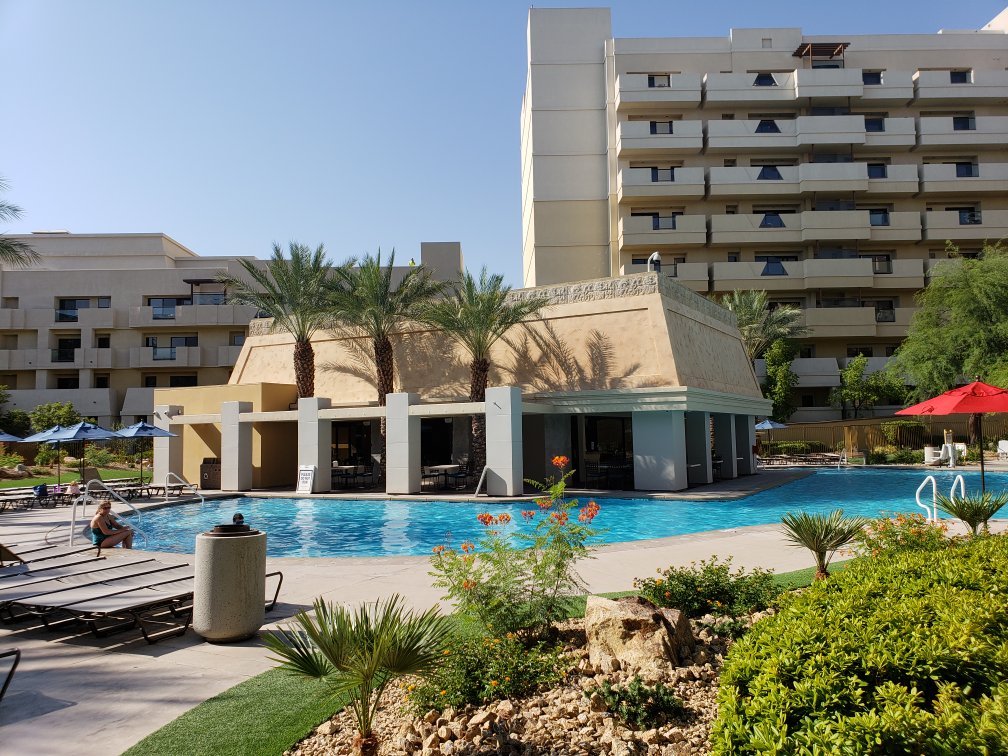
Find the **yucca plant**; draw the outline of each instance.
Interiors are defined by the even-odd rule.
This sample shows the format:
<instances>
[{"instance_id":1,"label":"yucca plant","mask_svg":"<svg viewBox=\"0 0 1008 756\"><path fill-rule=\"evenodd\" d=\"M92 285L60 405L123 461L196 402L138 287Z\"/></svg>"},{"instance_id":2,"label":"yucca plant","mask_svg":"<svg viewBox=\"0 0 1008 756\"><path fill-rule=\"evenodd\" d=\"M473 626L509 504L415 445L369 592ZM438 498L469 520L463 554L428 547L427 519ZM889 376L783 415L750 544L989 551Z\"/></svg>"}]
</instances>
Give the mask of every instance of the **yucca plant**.
<instances>
[{"instance_id":1,"label":"yucca plant","mask_svg":"<svg viewBox=\"0 0 1008 756\"><path fill-rule=\"evenodd\" d=\"M785 535L793 544L809 549L814 555L816 562L816 580L828 577L828 565L837 550L851 543L870 521L863 517L845 517L842 509L837 509L827 515L819 513L810 513L802 511L785 514L781 519Z\"/></svg>"},{"instance_id":2,"label":"yucca plant","mask_svg":"<svg viewBox=\"0 0 1008 756\"><path fill-rule=\"evenodd\" d=\"M454 627L453 621L434 607L420 614L406 609L401 596L393 596L370 607L362 605L355 611L318 599L314 603L314 616L302 611L294 617L295 623L263 636L267 647L276 655L273 660L281 662L280 667L294 674L317 679L326 683L334 697L344 698L352 711L358 730L354 743L354 752L363 756L378 754L378 744L373 727L383 693L390 682L405 675L425 676L433 672L447 645Z\"/></svg>"},{"instance_id":3,"label":"yucca plant","mask_svg":"<svg viewBox=\"0 0 1008 756\"><path fill-rule=\"evenodd\" d=\"M949 497L939 493L935 503L941 511L960 520L970 528L972 536L976 537L981 526L988 531L988 521L996 515L998 511L1008 503L1008 494L1002 493L996 495L991 492L985 492L980 494L972 494L960 497Z\"/></svg>"}]
</instances>

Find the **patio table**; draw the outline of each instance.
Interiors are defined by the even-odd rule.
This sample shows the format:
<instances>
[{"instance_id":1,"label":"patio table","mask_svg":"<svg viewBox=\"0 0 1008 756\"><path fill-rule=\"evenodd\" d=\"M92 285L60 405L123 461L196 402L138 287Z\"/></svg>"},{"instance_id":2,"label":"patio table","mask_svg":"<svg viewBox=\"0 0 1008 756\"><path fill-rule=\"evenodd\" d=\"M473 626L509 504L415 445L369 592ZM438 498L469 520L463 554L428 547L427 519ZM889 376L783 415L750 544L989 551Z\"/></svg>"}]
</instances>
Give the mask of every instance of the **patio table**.
<instances>
[{"instance_id":1,"label":"patio table","mask_svg":"<svg viewBox=\"0 0 1008 756\"><path fill-rule=\"evenodd\" d=\"M442 476L443 480L443 488L448 488L448 477L450 474L459 472L461 468L459 464L443 464L428 466L429 471Z\"/></svg>"}]
</instances>

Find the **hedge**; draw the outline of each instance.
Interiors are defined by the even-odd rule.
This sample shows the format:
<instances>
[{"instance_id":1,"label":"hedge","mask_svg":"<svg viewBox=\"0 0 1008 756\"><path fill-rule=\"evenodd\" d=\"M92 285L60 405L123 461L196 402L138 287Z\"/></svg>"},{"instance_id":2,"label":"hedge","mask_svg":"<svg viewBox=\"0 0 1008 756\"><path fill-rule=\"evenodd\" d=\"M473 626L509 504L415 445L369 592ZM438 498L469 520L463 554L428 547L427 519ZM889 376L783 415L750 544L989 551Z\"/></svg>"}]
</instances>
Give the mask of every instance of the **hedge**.
<instances>
[{"instance_id":1,"label":"hedge","mask_svg":"<svg viewBox=\"0 0 1008 756\"><path fill-rule=\"evenodd\" d=\"M760 622L732 648L722 669L718 716L711 736L714 753L989 754L1008 752L1008 537L992 535L942 551L898 554L883 559L864 559L786 602L777 615Z\"/></svg>"}]
</instances>

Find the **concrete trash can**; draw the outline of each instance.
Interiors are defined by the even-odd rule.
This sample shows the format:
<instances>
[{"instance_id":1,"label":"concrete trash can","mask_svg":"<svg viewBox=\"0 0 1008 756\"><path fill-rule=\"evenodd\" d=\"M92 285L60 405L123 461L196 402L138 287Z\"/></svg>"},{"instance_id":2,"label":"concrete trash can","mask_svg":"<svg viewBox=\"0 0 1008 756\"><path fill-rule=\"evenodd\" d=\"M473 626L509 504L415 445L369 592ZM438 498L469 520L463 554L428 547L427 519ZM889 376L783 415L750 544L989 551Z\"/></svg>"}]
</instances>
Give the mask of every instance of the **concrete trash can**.
<instances>
[{"instance_id":1,"label":"concrete trash can","mask_svg":"<svg viewBox=\"0 0 1008 756\"><path fill-rule=\"evenodd\" d=\"M265 605L265 573L267 538L264 532L250 529L248 525L218 525L211 531L197 535L195 554L195 580L192 625L196 632L210 642L231 642L243 640L255 635L264 623Z\"/></svg>"}]
</instances>

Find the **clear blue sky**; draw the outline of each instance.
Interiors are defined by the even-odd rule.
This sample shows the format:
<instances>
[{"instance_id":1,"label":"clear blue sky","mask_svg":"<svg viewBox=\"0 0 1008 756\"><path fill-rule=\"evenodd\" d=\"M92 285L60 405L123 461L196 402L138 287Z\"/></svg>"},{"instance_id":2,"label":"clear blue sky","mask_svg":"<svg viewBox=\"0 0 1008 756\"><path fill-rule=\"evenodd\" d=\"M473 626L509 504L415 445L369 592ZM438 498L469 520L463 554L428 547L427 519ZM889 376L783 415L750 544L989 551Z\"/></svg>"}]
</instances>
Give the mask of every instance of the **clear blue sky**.
<instances>
[{"instance_id":1,"label":"clear blue sky","mask_svg":"<svg viewBox=\"0 0 1008 756\"><path fill-rule=\"evenodd\" d=\"M417 254L420 240L460 240L470 269L485 264L519 285L521 255L519 113L525 77L527 1L493 0L458 2L160 1L0 0L0 41L5 73L0 102L0 173L12 187L5 198L25 208L22 221L1 231L14 232L59 228L79 232L163 231L200 254L268 254L272 241L324 242L335 259L394 246L402 257ZM996 16L1008 0L872 0L743 2L664 0L610 3L615 36L727 36L730 27L800 26L808 34L931 33L941 28L974 30Z\"/></svg>"}]
</instances>

